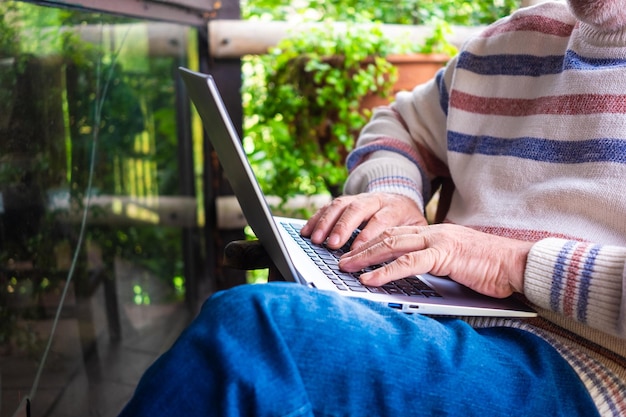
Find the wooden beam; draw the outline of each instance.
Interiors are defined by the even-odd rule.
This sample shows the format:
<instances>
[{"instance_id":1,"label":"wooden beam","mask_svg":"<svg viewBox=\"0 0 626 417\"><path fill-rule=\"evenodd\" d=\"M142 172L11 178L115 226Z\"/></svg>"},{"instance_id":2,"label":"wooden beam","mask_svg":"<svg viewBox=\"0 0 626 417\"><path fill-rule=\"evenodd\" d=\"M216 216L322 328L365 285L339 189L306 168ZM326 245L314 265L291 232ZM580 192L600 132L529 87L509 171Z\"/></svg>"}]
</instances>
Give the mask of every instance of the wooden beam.
<instances>
[{"instance_id":1,"label":"wooden beam","mask_svg":"<svg viewBox=\"0 0 626 417\"><path fill-rule=\"evenodd\" d=\"M90 225L145 225L190 228L198 227L197 202L194 197L178 196L159 196L153 198L103 195L92 197L88 204L90 208L87 218ZM55 214L58 221L73 224L80 223L87 200L82 201L82 206L72 205L62 192L59 196L53 196L47 208L48 211Z\"/></svg>"},{"instance_id":2,"label":"wooden beam","mask_svg":"<svg viewBox=\"0 0 626 417\"><path fill-rule=\"evenodd\" d=\"M212 20L208 23L209 52L213 58L238 58L246 55L265 54L270 47L275 45L283 38L295 30L303 30L308 27L323 27L326 23L296 23L281 21L258 21L220 19ZM434 27L423 25L406 25L386 24L380 26L384 33L392 39L398 39L405 43L409 41L415 43L422 43L432 32ZM480 31L484 27L453 26L449 41L457 47L462 45L468 38ZM345 23L335 23L340 28L345 27ZM374 25L361 24L365 27Z\"/></svg>"},{"instance_id":3,"label":"wooden beam","mask_svg":"<svg viewBox=\"0 0 626 417\"><path fill-rule=\"evenodd\" d=\"M184 54L187 48L189 28L178 24L162 22L143 22L137 23L67 26L59 29L63 32L75 33L81 41L97 45L108 42L113 43L124 42L123 53L129 55L147 55L151 57L179 57Z\"/></svg>"},{"instance_id":4,"label":"wooden beam","mask_svg":"<svg viewBox=\"0 0 626 417\"><path fill-rule=\"evenodd\" d=\"M177 1L163 0L156 1L151 0L39 0L31 2L56 6L60 5L94 11L99 11L120 14L143 19L151 19L195 26L204 26L209 19L215 16L216 10L220 7L221 3L217 0L213 1L203 0L181 0Z\"/></svg>"}]
</instances>

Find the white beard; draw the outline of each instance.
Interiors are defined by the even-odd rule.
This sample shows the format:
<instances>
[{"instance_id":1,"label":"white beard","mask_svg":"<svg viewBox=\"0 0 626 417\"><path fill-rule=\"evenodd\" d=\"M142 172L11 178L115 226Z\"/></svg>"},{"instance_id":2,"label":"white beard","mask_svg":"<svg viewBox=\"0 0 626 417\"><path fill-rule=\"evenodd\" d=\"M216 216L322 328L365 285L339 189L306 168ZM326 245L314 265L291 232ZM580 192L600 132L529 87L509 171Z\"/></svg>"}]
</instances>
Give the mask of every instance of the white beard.
<instances>
[{"instance_id":1,"label":"white beard","mask_svg":"<svg viewBox=\"0 0 626 417\"><path fill-rule=\"evenodd\" d=\"M578 19L595 27L602 31L609 32L618 30L626 26L626 0L568 0L571 9Z\"/></svg>"}]
</instances>

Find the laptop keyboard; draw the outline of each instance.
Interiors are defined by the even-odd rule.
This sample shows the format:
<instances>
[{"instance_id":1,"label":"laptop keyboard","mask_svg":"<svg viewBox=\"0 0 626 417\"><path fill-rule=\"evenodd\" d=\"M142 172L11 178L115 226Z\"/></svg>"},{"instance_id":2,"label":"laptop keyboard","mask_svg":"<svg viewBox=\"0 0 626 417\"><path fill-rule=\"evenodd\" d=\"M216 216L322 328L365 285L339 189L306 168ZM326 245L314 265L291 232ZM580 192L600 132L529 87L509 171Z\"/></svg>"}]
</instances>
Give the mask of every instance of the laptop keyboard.
<instances>
[{"instance_id":1,"label":"laptop keyboard","mask_svg":"<svg viewBox=\"0 0 626 417\"><path fill-rule=\"evenodd\" d=\"M343 291L366 292L385 294L405 295L421 297L441 297L441 295L434 290L427 284L416 276L408 277L391 282L379 287L369 286L364 285L359 281L360 274L373 270L381 265L371 266L361 271L353 273L344 272L339 269L338 260L344 253L348 251L354 239L359 234L356 230L351 238L342 248L335 250L322 245L314 245L309 238L300 236L300 225L291 223L284 222L283 226L305 252L308 254L339 290Z\"/></svg>"}]
</instances>

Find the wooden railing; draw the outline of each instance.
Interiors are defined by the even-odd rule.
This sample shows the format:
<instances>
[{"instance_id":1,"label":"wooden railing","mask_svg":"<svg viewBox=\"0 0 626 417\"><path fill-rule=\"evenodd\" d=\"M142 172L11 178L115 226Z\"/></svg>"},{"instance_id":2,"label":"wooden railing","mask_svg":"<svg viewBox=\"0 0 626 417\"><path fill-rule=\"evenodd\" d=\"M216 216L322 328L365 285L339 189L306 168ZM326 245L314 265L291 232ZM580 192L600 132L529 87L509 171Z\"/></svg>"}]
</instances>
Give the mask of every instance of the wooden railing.
<instances>
[{"instance_id":1,"label":"wooden railing","mask_svg":"<svg viewBox=\"0 0 626 417\"><path fill-rule=\"evenodd\" d=\"M215 58L237 58L247 55L265 54L269 48L275 45L284 37L294 30L303 30L307 27L321 26L325 23L296 23L280 21L252 21L219 19L208 22L209 54ZM382 24L380 29L391 39L401 39L403 43L409 41L418 44L424 41L433 32L433 27L426 25L406 25ZM459 48L469 37L481 30L482 27L475 27L453 26L450 42ZM342 23L334 23L338 27L346 26ZM366 23L361 26L368 26Z\"/></svg>"}]
</instances>

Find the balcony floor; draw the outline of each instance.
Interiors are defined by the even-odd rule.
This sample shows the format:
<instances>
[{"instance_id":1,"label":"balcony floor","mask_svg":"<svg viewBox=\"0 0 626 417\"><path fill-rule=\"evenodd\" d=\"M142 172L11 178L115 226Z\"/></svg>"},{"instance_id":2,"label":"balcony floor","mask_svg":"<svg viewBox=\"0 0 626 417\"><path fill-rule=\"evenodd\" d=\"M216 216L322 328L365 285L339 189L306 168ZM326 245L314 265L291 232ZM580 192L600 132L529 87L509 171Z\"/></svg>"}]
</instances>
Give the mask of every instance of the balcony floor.
<instances>
[{"instance_id":1,"label":"balcony floor","mask_svg":"<svg viewBox=\"0 0 626 417\"><path fill-rule=\"evenodd\" d=\"M90 299L90 322L76 320L80 310L70 295L64 308L37 391L31 403L31 415L41 417L112 417L116 416L131 396L140 377L150 364L171 345L190 320L191 314L182 301L144 306L120 303L120 313L122 320L122 337L120 341L111 341L108 334L106 318L103 312L103 298L101 290ZM48 314L49 319L24 321L19 324L29 330L28 334L36 334L38 340L30 352L18 351L0 351L0 385L2 393L0 405L0 417L26 416L24 404L19 408L20 401L30 392L52 323L53 314ZM85 333L99 335L87 342L83 341ZM94 327L85 332L78 331L87 323ZM125 285L123 280L118 280L118 286Z\"/></svg>"}]
</instances>

